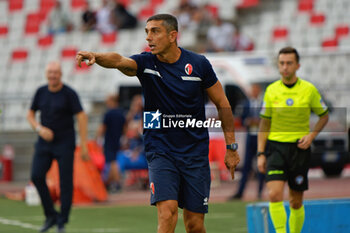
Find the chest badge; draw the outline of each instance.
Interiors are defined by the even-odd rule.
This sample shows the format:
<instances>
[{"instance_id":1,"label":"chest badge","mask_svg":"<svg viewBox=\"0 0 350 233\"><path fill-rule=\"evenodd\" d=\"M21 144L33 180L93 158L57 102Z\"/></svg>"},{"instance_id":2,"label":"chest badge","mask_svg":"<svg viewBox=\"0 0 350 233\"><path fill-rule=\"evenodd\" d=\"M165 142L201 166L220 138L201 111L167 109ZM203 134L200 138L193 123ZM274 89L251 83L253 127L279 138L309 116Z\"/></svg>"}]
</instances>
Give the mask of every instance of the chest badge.
<instances>
[{"instance_id":1,"label":"chest badge","mask_svg":"<svg viewBox=\"0 0 350 233\"><path fill-rule=\"evenodd\" d=\"M187 75L191 75L193 70L193 68L191 64L189 63L185 65L185 71Z\"/></svg>"},{"instance_id":2,"label":"chest badge","mask_svg":"<svg viewBox=\"0 0 350 233\"><path fill-rule=\"evenodd\" d=\"M294 103L293 99L290 98L286 100L286 104L289 106L292 106Z\"/></svg>"}]
</instances>

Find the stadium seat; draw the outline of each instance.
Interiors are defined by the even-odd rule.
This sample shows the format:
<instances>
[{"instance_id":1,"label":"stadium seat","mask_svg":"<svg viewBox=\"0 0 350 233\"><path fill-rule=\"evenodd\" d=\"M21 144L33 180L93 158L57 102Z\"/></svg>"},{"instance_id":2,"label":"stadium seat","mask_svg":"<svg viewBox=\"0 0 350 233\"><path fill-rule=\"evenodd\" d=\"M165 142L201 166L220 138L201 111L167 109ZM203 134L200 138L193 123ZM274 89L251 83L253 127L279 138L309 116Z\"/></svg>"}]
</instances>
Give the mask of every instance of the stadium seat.
<instances>
[{"instance_id":1,"label":"stadium seat","mask_svg":"<svg viewBox=\"0 0 350 233\"><path fill-rule=\"evenodd\" d=\"M61 57L64 59L68 59L75 58L76 54L78 50L76 47L72 47L68 46L64 48L63 48L61 52Z\"/></svg>"},{"instance_id":2,"label":"stadium seat","mask_svg":"<svg viewBox=\"0 0 350 233\"><path fill-rule=\"evenodd\" d=\"M322 45L323 49L328 50L335 50L337 48L338 44L338 40L335 38L326 38L328 39L324 39L322 43Z\"/></svg>"},{"instance_id":3,"label":"stadium seat","mask_svg":"<svg viewBox=\"0 0 350 233\"><path fill-rule=\"evenodd\" d=\"M102 34L101 37L101 42L105 45L111 45L115 43L117 39L117 32L113 32L115 33L106 34Z\"/></svg>"},{"instance_id":4,"label":"stadium seat","mask_svg":"<svg viewBox=\"0 0 350 233\"><path fill-rule=\"evenodd\" d=\"M349 30L350 32L349 25L347 24L340 24L342 25L337 25L335 28L335 32L336 38L339 38L349 36Z\"/></svg>"},{"instance_id":5,"label":"stadium seat","mask_svg":"<svg viewBox=\"0 0 350 233\"><path fill-rule=\"evenodd\" d=\"M23 6L23 0L9 0L7 1L8 3L8 10L11 12L22 10Z\"/></svg>"},{"instance_id":6,"label":"stadium seat","mask_svg":"<svg viewBox=\"0 0 350 233\"><path fill-rule=\"evenodd\" d=\"M71 8L74 10L78 10L85 7L86 5L86 0L71 0Z\"/></svg>"},{"instance_id":7,"label":"stadium seat","mask_svg":"<svg viewBox=\"0 0 350 233\"><path fill-rule=\"evenodd\" d=\"M213 18L217 18L219 13L218 8L218 6L213 4L207 4L205 7L208 12L210 13Z\"/></svg>"},{"instance_id":8,"label":"stadium seat","mask_svg":"<svg viewBox=\"0 0 350 233\"><path fill-rule=\"evenodd\" d=\"M141 9L137 17L140 21L144 21L145 20L151 16L155 14L155 10L154 10L153 6L145 6L145 7Z\"/></svg>"},{"instance_id":9,"label":"stadium seat","mask_svg":"<svg viewBox=\"0 0 350 233\"><path fill-rule=\"evenodd\" d=\"M164 0L150 0L150 6L151 4L154 8L154 6L159 6L157 5L163 4Z\"/></svg>"},{"instance_id":10,"label":"stadium seat","mask_svg":"<svg viewBox=\"0 0 350 233\"><path fill-rule=\"evenodd\" d=\"M8 26L6 25L0 25L0 37L6 37L8 33Z\"/></svg>"},{"instance_id":11,"label":"stadium seat","mask_svg":"<svg viewBox=\"0 0 350 233\"><path fill-rule=\"evenodd\" d=\"M310 21L311 25L315 26L319 26L324 25L326 18L326 16L322 13L312 13L310 17Z\"/></svg>"},{"instance_id":12,"label":"stadium seat","mask_svg":"<svg viewBox=\"0 0 350 233\"><path fill-rule=\"evenodd\" d=\"M313 0L299 0L298 6L298 10L300 13L307 12L311 12L313 10L314 2Z\"/></svg>"},{"instance_id":13,"label":"stadium seat","mask_svg":"<svg viewBox=\"0 0 350 233\"><path fill-rule=\"evenodd\" d=\"M28 51L25 49L16 49L12 51L12 57L11 57L13 62L22 61L20 62L25 61L26 61L26 60L28 56Z\"/></svg>"},{"instance_id":14,"label":"stadium seat","mask_svg":"<svg viewBox=\"0 0 350 233\"><path fill-rule=\"evenodd\" d=\"M45 12L50 12L53 7L55 6L56 2L56 0L41 0L40 3L40 10L44 11Z\"/></svg>"},{"instance_id":15,"label":"stadium seat","mask_svg":"<svg viewBox=\"0 0 350 233\"><path fill-rule=\"evenodd\" d=\"M53 41L53 37L52 35L48 35L46 36L40 37L38 40L38 46L41 48L46 49L50 47L52 45Z\"/></svg>"},{"instance_id":16,"label":"stadium seat","mask_svg":"<svg viewBox=\"0 0 350 233\"><path fill-rule=\"evenodd\" d=\"M259 5L260 0L243 0L239 2L241 2L238 6L237 4L237 8L248 8L255 7Z\"/></svg>"},{"instance_id":17,"label":"stadium seat","mask_svg":"<svg viewBox=\"0 0 350 233\"><path fill-rule=\"evenodd\" d=\"M29 13L27 16L25 28L25 34L28 35L32 34L36 34L38 33L40 29L40 25L41 23L45 18L45 16L43 12L35 12L33 13Z\"/></svg>"},{"instance_id":18,"label":"stadium seat","mask_svg":"<svg viewBox=\"0 0 350 233\"><path fill-rule=\"evenodd\" d=\"M286 40L288 36L289 32L287 28L282 26L274 28L272 37L273 41L280 40Z\"/></svg>"}]
</instances>

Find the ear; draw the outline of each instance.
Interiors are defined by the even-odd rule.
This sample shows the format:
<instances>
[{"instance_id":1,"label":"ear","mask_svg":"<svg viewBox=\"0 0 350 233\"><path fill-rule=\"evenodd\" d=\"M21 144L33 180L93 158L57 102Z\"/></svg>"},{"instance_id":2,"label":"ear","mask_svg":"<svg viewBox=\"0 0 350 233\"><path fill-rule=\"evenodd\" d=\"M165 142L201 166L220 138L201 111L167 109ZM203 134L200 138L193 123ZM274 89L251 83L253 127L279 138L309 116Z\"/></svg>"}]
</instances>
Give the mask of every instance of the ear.
<instances>
[{"instance_id":1,"label":"ear","mask_svg":"<svg viewBox=\"0 0 350 233\"><path fill-rule=\"evenodd\" d=\"M170 32L169 33L169 39L171 43L172 41L172 43L176 41L178 34L178 32L174 30Z\"/></svg>"}]
</instances>

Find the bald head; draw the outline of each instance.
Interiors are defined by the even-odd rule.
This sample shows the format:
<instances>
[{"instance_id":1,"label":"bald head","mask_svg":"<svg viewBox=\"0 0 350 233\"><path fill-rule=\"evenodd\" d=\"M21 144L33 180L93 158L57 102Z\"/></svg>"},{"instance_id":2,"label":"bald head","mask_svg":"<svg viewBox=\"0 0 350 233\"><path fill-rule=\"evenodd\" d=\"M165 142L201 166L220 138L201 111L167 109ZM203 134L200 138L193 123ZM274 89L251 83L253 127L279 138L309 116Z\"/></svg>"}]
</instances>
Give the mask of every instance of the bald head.
<instances>
[{"instance_id":1,"label":"bald head","mask_svg":"<svg viewBox=\"0 0 350 233\"><path fill-rule=\"evenodd\" d=\"M51 61L53 62L49 62L46 67L46 75L48 82L49 89L53 91L59 90L62 86L63 84L61 79L62 75L61 65L60 62L56 61Z\"/></svg>"}]
</instances>

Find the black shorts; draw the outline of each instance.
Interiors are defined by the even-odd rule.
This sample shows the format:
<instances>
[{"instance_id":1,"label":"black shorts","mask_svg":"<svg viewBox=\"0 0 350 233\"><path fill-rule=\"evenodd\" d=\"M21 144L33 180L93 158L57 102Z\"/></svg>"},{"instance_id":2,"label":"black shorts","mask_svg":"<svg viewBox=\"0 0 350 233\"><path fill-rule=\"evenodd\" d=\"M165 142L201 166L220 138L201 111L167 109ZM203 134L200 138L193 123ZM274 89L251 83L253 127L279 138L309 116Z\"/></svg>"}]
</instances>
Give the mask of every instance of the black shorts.
<instances>
[{"instance_id":1,"label":"black shorts","mask_svg":"<svg viewBox=\"0 0 350 233\"><path fill-rule=\"evenodd\" d=\"M288 182L289 187L293 190L300 191L304 191L308 189L308 179L307 175L309 167L311 152L310 148L303 150L297 147L297 143L285 143L273 141L268 140L266 157L267 155L267 170L266 181L279 180L289 181Z\"/></svg>"}]
</instances>

